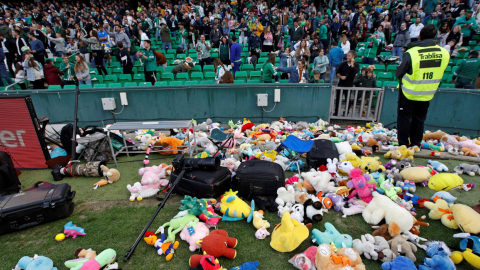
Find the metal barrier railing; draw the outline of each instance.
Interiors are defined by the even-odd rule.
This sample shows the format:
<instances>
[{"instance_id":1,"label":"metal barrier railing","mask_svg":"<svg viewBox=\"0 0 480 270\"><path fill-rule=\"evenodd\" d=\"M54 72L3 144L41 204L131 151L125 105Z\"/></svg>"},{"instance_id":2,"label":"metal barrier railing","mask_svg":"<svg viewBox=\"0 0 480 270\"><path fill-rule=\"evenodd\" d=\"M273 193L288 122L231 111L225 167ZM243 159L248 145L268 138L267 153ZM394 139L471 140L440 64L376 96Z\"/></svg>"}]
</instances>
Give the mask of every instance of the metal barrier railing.
<instances>
[{"instance_id":1,"label":"metal barrier railing","mask_svg":"<svg viewBox=\"0 0 480 270\"><path fill-rule=\"evenodd\" d=\"M380 119L384 94L384 88L372 88L350 87L337 87L332 87L332 91L330 104L329 117L331 119L348 120L377 121Z\"/></svg>"}]
</instances>

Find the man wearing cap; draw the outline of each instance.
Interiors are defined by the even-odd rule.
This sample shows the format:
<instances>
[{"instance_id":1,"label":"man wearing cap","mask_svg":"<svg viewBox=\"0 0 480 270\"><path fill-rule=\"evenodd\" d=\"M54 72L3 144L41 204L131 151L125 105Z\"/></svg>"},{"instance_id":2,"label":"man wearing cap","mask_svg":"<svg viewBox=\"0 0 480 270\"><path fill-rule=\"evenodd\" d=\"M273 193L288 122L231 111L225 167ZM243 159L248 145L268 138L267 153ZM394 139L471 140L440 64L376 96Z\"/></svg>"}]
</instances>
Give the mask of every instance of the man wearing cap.
<instances>
[{"instance_id":1,"label":"man wearing cap","mask_svg":"<svg viewBox=\"0 0 480 270\"><path fill-rule=\"evenodd\" d=\"M30 43L31 51L33 54L36 61L42 64L43 67L45 64L45 48L43 42L42 42L35 36L33 32L29 32L28 36L31 41Z\"/></svg>"},{"instance_id":2,"label":"man wearing cap","mask_svg":"<svg viewBox=\"0 0 480 270\"><path fill-rule=\"evenodd\" d=\"M480 70L480 63L479 52L473 50L468 53L468 58L462 61L457 69L454 73L452 79L450 83L455 83L455 88L475 89L475 79L479 76ZM455 81L458 75L458 78L456 82Z\"/></svg>"}]
</instances>

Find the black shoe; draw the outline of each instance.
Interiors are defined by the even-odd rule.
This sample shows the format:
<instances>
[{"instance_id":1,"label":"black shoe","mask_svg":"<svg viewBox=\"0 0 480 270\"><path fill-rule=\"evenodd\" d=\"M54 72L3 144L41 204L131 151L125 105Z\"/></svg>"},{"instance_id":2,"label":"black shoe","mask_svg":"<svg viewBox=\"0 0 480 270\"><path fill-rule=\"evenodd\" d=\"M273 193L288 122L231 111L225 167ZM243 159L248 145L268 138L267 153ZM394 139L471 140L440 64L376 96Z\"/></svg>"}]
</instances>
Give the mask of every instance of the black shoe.
<instances>
[{"instance_id":1,"label":"black shoe","mask_svg":"<svg viewBox=\"0 0 480 270\"><path fill-rule=\"evenodd\" d=\"M60 165L58 164L54 166L52 171L51 173L54 179L54 181L58 181L62 180L65 176L64 175L60 173L60 171L63 167Z\"/></svg>"}]
</instances>

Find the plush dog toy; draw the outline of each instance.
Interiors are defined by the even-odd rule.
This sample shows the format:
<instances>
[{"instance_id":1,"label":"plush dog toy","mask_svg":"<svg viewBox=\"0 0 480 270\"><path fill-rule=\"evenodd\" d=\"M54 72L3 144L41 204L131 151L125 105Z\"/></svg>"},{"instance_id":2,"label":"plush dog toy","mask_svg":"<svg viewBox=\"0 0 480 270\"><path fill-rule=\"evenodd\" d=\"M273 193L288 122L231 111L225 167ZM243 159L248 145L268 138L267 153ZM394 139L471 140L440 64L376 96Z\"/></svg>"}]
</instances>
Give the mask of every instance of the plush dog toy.
<instances>
[{"instance_id":1,"label":"plush dog toy","mask_svg":"<svg viewBox=\"0 0 480 270\"><path fill-rule=\"evenodd\" d=\"M189 224L186 225L182 230L180 234L180 238L185 241L189 243L189 249L192 253L196 250L201 248L201 246L196 244L196 242L202 239L209 234L209 230L205 223L201 222L197 222L195 228Z\"/></svg>"},{"instance_id":2,"label":"plush dog toy","mask_svg":"<svg viewBox=\"0 0 480 270\"><path fill-rule=\"evenodd\" d=\"M120 174L118 170L114 169L110 169L103 165L100 166L103 172L103 176L106 177L93 185L96 186L102 186L113 183L118 181L120 177Z\"/></svg>"}]
</instances>

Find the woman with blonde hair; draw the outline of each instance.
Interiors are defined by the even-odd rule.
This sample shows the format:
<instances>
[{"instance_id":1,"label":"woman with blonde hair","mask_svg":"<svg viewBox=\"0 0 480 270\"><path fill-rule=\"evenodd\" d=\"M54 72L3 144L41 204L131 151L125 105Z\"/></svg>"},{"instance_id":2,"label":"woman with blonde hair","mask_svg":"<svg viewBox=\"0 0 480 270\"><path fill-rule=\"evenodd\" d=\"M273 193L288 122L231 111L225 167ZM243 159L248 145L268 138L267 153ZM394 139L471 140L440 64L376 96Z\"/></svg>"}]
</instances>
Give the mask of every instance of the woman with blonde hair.
<instances>
[{"instance_id":1,"label":"woman with blonde hair","mask_svg":"<svg viewBox=\"0 0 480 270\"><path fill-rule=\"evenodd\" d=\"M351 49L350 43L347 39L346 35L344 34L342 34L339 39L338 47L339 46L343 50L344 54L343 59L346 59L346 57L348 53Z\"/></svg>"},{"instance_id":2,"label":"woman with blonde hair","mask_svg":"<svg viewBox=\"0 0 480 270\"><path fill-rule=\"evenodd\" d=\"M273 34L272 34L270 26L266 26L261 36L261 38L263 41L262 52L272 52L273 50Z\"/></svg>"},{"instance_id":3,"label":"woman with blonde hair","mask_svg":"<svg viewBox=\"0 0 480 270\"><path fill-rule=\"evenodd\" d=\"M75 73L80 85L85 84L92 84L89 69L87 64L84 59L81 55L76 55L75 58L76 61L74 69Z\"/></svg>"},{"instance_id":4,"label":"woman with blonde hair","mask_svg":"<svg viewBox=\"0 0 480 270\"><path fill-rule=\"evenodd\" d=\"M295 57L297 61L304 59L308 66L310 55L310 51L307 45L306 40L301 40L300 44L296 50L295 53Z\"/></svg>"},{"instance_id":5,"label":"woman with blonde hair","mask_svg":"<svg viewBox=\"0 0 480 270\"><path fill-rule=\"evenodd\" d=\"M35 60L33 56L33 55L27 53L24 56L25 59L22 65L25 69L27 77L27 80L32 83L33 87L33 89L44 89L44 75L43 68L40 63Z\"/></svg>"}]
</instances>

